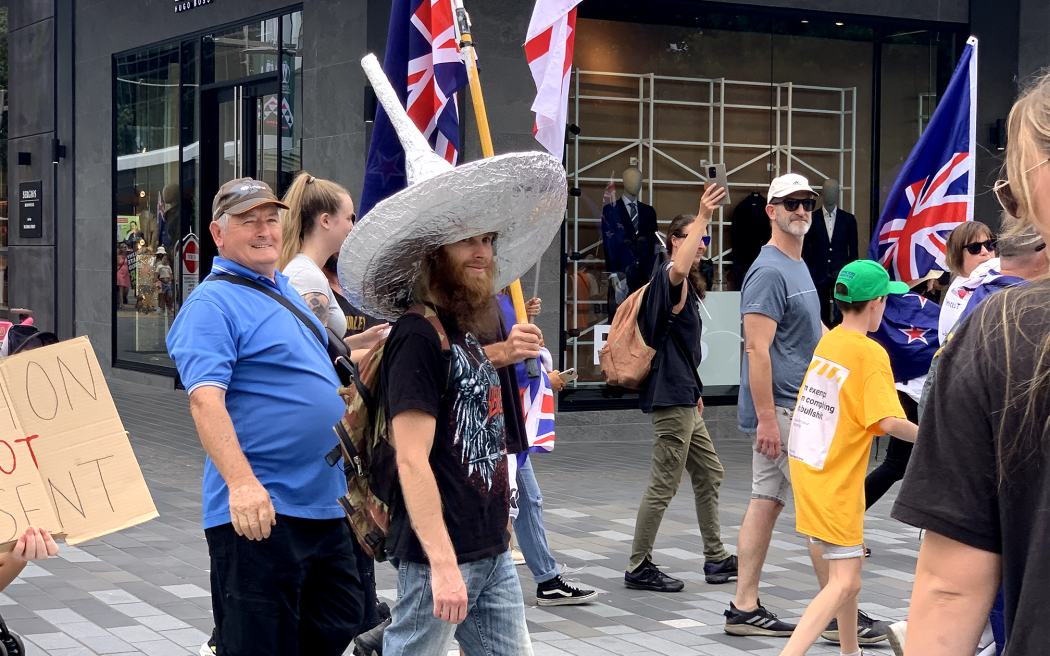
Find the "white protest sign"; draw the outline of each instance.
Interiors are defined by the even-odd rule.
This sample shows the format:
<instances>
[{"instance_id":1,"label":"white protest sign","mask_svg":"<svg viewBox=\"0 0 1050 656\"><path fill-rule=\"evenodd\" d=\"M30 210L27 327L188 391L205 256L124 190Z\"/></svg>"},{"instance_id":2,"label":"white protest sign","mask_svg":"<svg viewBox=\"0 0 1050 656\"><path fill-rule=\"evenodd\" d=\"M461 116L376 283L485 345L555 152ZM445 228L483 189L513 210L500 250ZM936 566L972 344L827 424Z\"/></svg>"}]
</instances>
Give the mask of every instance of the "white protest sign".
<instances>
[{"instance_id":1,"label":"white protest sign","mask_svg":"<svg viewBox=\"0 0 1050 656\"><path fill-rule=\"evenodd\" d=\"M793 417L789 440L789 456L818 469L823 469L837 426L840 409L840 392L849 374L849 370L829 360L814 356L810 364Z\"/></svg>"}]
</instances>

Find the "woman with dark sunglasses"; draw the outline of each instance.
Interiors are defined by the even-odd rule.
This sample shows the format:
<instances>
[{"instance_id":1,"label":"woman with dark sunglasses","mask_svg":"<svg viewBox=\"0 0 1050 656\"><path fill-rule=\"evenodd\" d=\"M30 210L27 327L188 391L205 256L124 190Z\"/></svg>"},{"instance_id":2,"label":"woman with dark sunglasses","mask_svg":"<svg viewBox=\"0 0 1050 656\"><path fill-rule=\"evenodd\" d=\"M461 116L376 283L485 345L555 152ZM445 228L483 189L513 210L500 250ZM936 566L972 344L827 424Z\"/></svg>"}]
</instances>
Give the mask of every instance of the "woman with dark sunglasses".
<instances>
[{"instance_id":1,"label":"woman with dark sunglasses","mask_svg":"<svg viewBox=\"0 0 1050 656\"><path fill-rule=\"evenodd\" d=\"M704 571L706 583L727 583L737 575L737 559L727 551L722 541L719 516L719 490L723 475L723 469L703 418L702 384L697 371L701 361L701 325L700 302L706 291L699 269L700 260L707 250L709 220L725 193L725 189L713 185L704 192L697 216L681 215L672 220L669 231L670 261L657 267L644 294L638 320L643 336L656 351L648 377L642 384L640 405L655 427L651 474L648 486L642 497L636 520L631 556L624 581L627 588L663 592L679 592L685 583L662 572L651 561L652 551L664 513L677 490L684 470L689 472L705 559Z\"/></svg>"},{"instance_id":2,"label":"woman with dark sunglasses","mask_svg":"<svg viewBox=\"0 0 1050 656\"><path fill-rule=\"evenodd\" d=\"M942 344L950 329L955 325L966 306L970 295L988 273L997 269L998 265L995 250L995 241L992 231L986 224L976 221L968 221L958 226L950 233L946 243L946 262L953 279L943 298L938 328L939 339Z\"/></svg>"}]
</instances>

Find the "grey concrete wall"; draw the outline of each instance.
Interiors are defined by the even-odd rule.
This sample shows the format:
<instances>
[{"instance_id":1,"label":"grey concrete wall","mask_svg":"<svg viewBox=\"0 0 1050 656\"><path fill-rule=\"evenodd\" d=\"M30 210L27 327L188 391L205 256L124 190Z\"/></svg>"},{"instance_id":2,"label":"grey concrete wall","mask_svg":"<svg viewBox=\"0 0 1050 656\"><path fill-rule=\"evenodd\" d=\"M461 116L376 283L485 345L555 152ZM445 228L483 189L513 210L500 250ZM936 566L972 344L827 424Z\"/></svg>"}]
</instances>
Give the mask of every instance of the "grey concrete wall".
<instances>
[{"instance_id":1,"label":"grey concrete wall","mask_svg":"<svg viewBox=\"0 0 1050 656\"><path fill-rule=\"evenodd\" d=\"M36 324L49 331L55 328L55 171L51 156L51 140L55 135L54 94L55 68L54 46L55 28L55 5L53 0L12 0L9 5L8 24L9 92L8 151L9 189L9 302L11 307L28 307L33 310ZM19 237L17 196L20 183L41 180L43 196L41 239ZM30 166L18 166L18 152L31 153Z\"/></svg>"},{"instance_id":2,"label":"grey concrete wall","mask_svg":"<svg viewBox=\"0 0 1050 656\"><path fill-rule=\"evenodd\" d=\"M1022 84L1032 80L1039 73L1050 66L1050 0L1020 0L1020 28L1018 46L1018 74Z\"/></svg>"}]
</instances>

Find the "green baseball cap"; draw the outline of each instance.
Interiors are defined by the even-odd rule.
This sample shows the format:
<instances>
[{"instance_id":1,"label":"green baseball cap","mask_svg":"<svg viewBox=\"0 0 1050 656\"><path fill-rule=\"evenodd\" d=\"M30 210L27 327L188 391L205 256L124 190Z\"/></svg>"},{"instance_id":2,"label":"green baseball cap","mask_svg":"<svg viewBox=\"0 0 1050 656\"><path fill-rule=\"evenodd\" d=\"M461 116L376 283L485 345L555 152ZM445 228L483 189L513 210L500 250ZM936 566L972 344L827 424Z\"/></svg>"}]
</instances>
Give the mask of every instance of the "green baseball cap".
<instances>
[{"instance_id":1,"label":"green baseball cap","mask_svg":"<svg viewBox=\"0 0 1050 656\"><path fill-rule=\"evenodd\" d=\"M845 302L856 302L867 301L891 294L903 294L908 292L909 288L906 283L890 280L889 275L885 268L877 262L870 260L857 260L846 265L840 272L836 281L835 299ZM839 294L837 288L839 284L845 286L847 294Z\"/></svg>"}]
</instances>

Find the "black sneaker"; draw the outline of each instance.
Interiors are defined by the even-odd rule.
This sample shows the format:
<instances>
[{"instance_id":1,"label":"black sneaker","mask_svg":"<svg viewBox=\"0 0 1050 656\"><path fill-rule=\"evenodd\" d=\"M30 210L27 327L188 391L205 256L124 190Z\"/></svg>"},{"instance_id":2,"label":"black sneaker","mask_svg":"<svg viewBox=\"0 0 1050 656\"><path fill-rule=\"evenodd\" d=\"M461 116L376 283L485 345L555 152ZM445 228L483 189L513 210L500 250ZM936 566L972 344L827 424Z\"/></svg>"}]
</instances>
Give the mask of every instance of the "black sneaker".
<instances>
[{"instance_id":1,"label":"black sneaker","mask_svg":"<svg viewBox=\"0 0 1050 656\"><path fill-rule=\"evenodd\" d=\"M887 640L890 622L875 620L862 611L858 610L857 631L858 643L862 645L873 644ZM837 619L833 619L826 630L820 634L827 641L836 644L840 643Z\"/></svg>"},{"instance_id":2,"label":"black sneaker","mask_svg":"<svg viewBox=\"0 0 1050 656\"><path fill-rule=\"evenodd\" d=\"M559 575L554 578L538 585L536 595L536 602L538 606L574 605L587 603L594 600L597 596L597 591L581 589L569 584Z\"/></svg>"},{"instance_id":3,"label":"black sneaker","mask_svg":"<svg viewBox=\"0 0 1050 656\"><path fill-rule=\"evenodd\" d=\"M740 611L731 601L729 610L724 611L726 622L724 628L725 633L738 636L753 636L790 637L797 626L779 620L777 615L764 608L759 601L757 608L753 611Z\"/></svg>"},{"instance_id":4,"label":"black sneaker","mask_svg":"<svg viewBox=\"0 0 1050 656\"><path fill-rule=\"evenodd\" d=\"M375 627L355 637L353 642L355 646L353 652L354 656L382 656L383 640L383 635L385 628L391 624L391 620L387 619Z\"/></svg>"},{"instance_id":5,"label":"black sneaker","mask_svg":"<svg viewBox=\"0 0 1050 656\"><path fill-rule=\"evenodd\" d=\"M656 591L661 592L680 592L684 587L684 582L663 573L647 557L635 572L625 572L625 586L632 589Z\"/></svg>"},{"instance_id":6,"label":"black sneaker","mask_svg":"<svg viewBox=\"0 0 1050 656\"><path fill-rule=\"evenodd\" d=\"M737 579L738 561L736 555L730 555L726 560L716 563L705 563L704 567L705 581L709 584L724 584Z\"/></svg>"}]
</instances>

